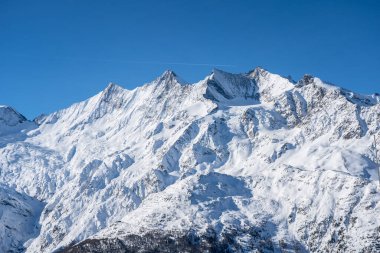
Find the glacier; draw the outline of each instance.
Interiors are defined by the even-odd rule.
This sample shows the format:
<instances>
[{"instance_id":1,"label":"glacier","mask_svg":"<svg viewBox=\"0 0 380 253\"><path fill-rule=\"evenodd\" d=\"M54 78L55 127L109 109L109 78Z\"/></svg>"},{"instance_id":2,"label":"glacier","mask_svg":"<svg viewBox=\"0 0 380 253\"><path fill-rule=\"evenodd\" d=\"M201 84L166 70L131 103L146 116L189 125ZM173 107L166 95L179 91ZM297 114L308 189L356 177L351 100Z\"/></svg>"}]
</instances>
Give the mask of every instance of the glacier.
<instances>
[{"instance_id":1,"label":"glacier","mask_svg":"<svg viewBox=\"0 0 380 253\"><path fill-rule=\"evenodd\" d=\"M171 71L167 71L155 80L130 91L112 83L97 95L66 108L30 121L8 106L0 106L0 247L3 252L245 252L380 252L380 203L379 172L373 145L373 136L380 137L380 96L358 94L307 75L297 82L258 67L248 73L234 74L216 69L208 76L194 84L187 83Z\"/></svg>"}]
</instances>

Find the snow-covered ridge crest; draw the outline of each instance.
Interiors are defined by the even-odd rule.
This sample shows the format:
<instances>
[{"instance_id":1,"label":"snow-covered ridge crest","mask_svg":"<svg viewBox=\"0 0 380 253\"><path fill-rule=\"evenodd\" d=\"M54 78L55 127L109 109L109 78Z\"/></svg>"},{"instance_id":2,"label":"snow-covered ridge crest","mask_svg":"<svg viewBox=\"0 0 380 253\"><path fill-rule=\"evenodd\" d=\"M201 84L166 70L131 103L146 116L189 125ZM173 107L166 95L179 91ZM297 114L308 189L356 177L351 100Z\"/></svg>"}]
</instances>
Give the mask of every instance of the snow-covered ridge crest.
<instances>
[{"instance_id":1,"label":"snow-covered ridge crest","mask_svg":"<svg viewBox=\"0 0 380 253\"><path fill-rule=\"evenodd\" d=\"M114 83L109 83L105 89L96 95L82 102L77 103L73 105L68 108L55 112L49 115L43 117L43 119L38 121L41 124L55 124L58 120L67 121L77 121L81 120L84 123L103 116L108 112L114 109L120 108L123 103L123 98L129 91Z\"/></svg>"},{"instance_id":2,"label":"snow-covered ridge crest","mask_svg":"<svg viewBox=\"0 0 380 253\"><path fill-rule=\"evenodd\" d=\"M148 84L129 90L111 83L95 96L47 116L32 128L23 129L23 135L8 135L0 141L0 182L20 193L31 196L45 203L39 220L41 229L37 237L27 243L27 252L84 251L101 248L105 251L117 248L133 251L133 245L152 251L166 247L177 247L177 251L190 251L225 250L244 251L339 252L342 248L347 252L370 251L378 246L380 224L377 216L380 210L377 182L378 177L371 139L380 134L380 105L376 96L363 96L328 84L308 74L297 83L260 68L247 73L233 74L215 69L209 76L195 84L188 84L170 70ZM21 241L34 236L21 236Z\"/></svg>"},{"instance_id":3,"label":"snow-covered ridge crest","mask_svg":"<svg viewBox=\"0 0 380 253\"><path fill-rule=\"evenodd\" d=\"M205 97L217 101L221 101L238 99L251 99L250 103L255 103L254 100L261 99L262 102L270 102L291 89L309 84L313 84L328 89L337 89L349 97L365 99L370 100L372 104L380 102L379 96L365 96L354 93L324 82L318 78L306 74L301 80L296 83L290 79L270 72L260 67L258 67L246 74L232 74L215 68L212 73L201 82L205 83L206 88L203 92ZM138 87L132 91L127 90L116 84L110 82L107 87L97 95L83 102L76 104L71 107L52 114L46 117L53 121L68 109L72 109L76 108L77 113L69 112L70 115L86 114L84 112L92 111L93 114L88 117L97 118L101 117L106 113L112 110L122 107L123 104L127 104L123 99L129 93L136 93L145 87ZM163 89L167 90L176 85L185 86L189 84L171 70L167 70L163 74L153 81L146 85L155 87L152 91L157 93ZM148 97L152 95L147 94Z\"/></svg>"}]
</instances>

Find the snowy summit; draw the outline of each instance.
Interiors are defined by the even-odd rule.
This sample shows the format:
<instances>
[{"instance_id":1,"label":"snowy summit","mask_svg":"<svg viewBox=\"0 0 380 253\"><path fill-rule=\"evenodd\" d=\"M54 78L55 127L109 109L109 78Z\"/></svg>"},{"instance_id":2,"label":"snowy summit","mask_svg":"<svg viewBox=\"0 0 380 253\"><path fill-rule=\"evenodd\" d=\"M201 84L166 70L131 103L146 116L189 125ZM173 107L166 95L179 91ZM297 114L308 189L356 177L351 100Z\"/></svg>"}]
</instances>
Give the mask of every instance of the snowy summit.
<instances>
[{"instance_id":1,"label":"snowy summit","mask_svg":"<svg viewBox=\"0 0 380 253\"><path fill-rule=\"evenodd\" d=\"M361 95L327 83L308 74L297 82L260 68L244 74L234 74L215 69L211 74L195 84L186 83L171 70L149 83L130 91L112 83L96 96L30 122L10 107L0 105L0 252L159 252L380 252L380 198L378 186L379 174L373 143L374 137L380 139L380 97L376 95Z\"/></svg>"}]
</instances>

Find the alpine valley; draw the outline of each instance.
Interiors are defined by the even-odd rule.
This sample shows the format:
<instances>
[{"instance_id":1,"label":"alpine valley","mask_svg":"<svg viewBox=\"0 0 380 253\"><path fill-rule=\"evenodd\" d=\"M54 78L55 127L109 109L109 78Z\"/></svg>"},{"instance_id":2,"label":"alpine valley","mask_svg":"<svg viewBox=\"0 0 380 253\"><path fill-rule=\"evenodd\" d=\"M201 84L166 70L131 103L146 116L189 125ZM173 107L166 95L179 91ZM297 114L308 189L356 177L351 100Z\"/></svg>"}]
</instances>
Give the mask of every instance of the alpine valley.
<instances>
[{"instance_id":1,"label":"alpine valley","mask_svg":"<svg viewBox=\"0 0 380 253\"><path fill-rule=\"evenodd\" d=\"M375 135L380 139L380 95L361 95L327 83L308 74L297 82L259 68L244 74L232 74L217 69L199 83L188 84L171 71L167 71L154 81L130 91L112 83L95 96L49 115L43 115L30 121L9 106L0 106L0 252L55 253L96 252L312 252L380 252L380 197L378 185L379 175L373 142Z\"/></svg>"}]
</instances>

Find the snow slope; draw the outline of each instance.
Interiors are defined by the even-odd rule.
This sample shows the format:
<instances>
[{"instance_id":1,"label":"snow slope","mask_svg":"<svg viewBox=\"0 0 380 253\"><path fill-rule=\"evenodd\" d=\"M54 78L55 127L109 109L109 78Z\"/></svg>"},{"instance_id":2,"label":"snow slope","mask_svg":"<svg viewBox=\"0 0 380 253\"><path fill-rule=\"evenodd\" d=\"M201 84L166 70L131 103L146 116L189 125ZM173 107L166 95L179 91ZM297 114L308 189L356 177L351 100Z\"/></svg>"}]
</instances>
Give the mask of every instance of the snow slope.
<instances>
[{"instance_id":1,"label":"snow slope","mask_svg":"<svg viewBox=\"0 0 380 253\"><path fill-rule=\"evenodd\" d=\"M38 219L43 207L42 203L32 198L19 193L0 183L0 235L1 241L0 248L0 252L24 252L25 250L24 243L38 235L39 230Z\"/></svg>"},{"instance_id":2,"label":"snow slope","mask_svg":"<svg viewBox=\"0 0 380 253\"><path fill-rule=\"evenodd\" d=\"M373 135L380 135L380 97L375 95L369 96L360 95L326 83L317 78L307 75L296 83L259 67L246 74L232 74L217 69L198 84L186 84L174 72L168 71L152 82L131 91L110 83L105 90L87 100L38 119L38 124L22 120L24 125L6 138L1 137L4 127L0 129L0 182L45 203L39 222L41 227L38 237L27 244L26 252L43 252L120 251L141 249L174 252L197 250L205 251L226 250L244 252L258 250L270 252L284 250L290 252L375 252L380 250L379 194L377 187L378 174L372 144Z\"/></svg>"}]
</instances>

